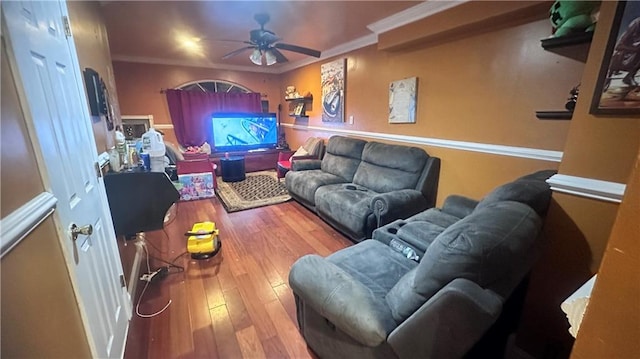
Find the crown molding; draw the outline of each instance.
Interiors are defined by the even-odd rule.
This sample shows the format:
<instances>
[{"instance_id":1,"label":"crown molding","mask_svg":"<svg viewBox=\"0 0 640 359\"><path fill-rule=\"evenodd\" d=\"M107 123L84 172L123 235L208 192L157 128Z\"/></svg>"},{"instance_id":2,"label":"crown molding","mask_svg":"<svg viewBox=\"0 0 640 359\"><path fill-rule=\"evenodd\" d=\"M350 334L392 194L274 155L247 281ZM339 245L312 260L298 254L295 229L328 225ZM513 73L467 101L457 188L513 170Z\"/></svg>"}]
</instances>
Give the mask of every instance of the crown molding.
<instances>
[{"instance_id":1,"label":"crown molding","mask_svg":"<svg viewBox=\"0 0 640 359\"><path fill-rule=\"evenodd\" d=\"M190 67L209 68L213 69L237 71L276 74L282 73L279 69L265 66L245 66L233 65L214 63L194 61L187 61L159 58L130 56L118 54L114 54L111 56L112 62L126 62L163 65Z\"/></svg>"},{"instance_id":2,"label":"crown molding","mask_svg":"<svg viewBox=\"0 0 640 359\"><path fill-rule=\"evenodd\" d=\"M287 72L307 65L326 60L326 59L353 51L363 47L375 44L378 40L376 34L370 34L359 38L327 50L323 51L320 58L311 58L289 63L279 68L281 73Z\"/></svg>"},{"instance_id":3,"label":"crown molding","mask_svg":"<svg viewBox=\"0 0 640 359\"><path fill-rule=\"evenodd\" d=\"M449 0L447 1L425 1L417 5L390 16L368 25L366 27L377 35L436 14L470 1L471 0Z\"/></svg>"},{"instance_id":4,"label":"crown molding","mask_svg":"<svg viewBox=\"0 0 640 359\"><path fill-rule=\"evenodd\" d=\"M588 198L617 203L621 203L626 188L625 184L581 177L561 174L556 174L545 181L550 185L552 190L563 193L575 195Z\"/></svg>"},{"instance_id":5,"label":"crown molding","mask_svg":"<svg viewBox=\"0 0 640 359\"><path fill-rule=\"evenodd\" d=\"M287 123L282 123L281 126L299 130L309 131L309 130L335 134L348 135L373 139L388 140L403 143L446 148L515 157L554 162L561 162L563 153L559 151L500 145L451 140L423 137L371 132L332 127L326 127L299 125Z\"/></svg>"}]
</instances>

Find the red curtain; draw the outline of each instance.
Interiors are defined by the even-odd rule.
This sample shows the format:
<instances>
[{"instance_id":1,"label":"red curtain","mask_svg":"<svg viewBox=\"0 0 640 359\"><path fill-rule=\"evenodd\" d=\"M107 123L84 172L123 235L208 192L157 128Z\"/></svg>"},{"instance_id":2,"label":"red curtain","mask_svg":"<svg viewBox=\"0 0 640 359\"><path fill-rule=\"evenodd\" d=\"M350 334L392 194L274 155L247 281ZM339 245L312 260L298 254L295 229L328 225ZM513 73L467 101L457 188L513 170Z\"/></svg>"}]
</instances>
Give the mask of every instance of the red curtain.
<instances>
[{"instance_id":1,"label":"red curtain","mask_svg":"<svg viewBox=\"0 0 640 359\"><path fill-rule=\"evenodd\" d=\"M205 141L211 144L212 130L211 115L215 112L261 112L261 101L259 93L207 93L172 89L166 91L166 95L170 114L177 140L183 147L194 146L201 146Z\"/></svg>"}]
</instances>

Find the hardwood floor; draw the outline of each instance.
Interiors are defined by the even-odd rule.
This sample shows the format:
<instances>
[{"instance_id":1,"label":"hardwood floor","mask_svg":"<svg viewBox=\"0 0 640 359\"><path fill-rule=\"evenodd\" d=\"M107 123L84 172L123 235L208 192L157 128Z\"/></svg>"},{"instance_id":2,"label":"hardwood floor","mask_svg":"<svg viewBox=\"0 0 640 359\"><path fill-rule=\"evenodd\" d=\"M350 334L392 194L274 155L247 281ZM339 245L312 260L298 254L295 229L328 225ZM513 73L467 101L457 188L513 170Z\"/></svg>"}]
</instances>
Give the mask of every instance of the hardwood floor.
<instances>
[{"instance_id":1,"label":"hardwood floor","mask_svg":"<svg viewBox=\"0 0 640 359\"><path fill-rule=\"evenodd\" d=\"M171 262L178 257L174 264L184 267L184 271L170 274L166 278L150 283L140 302L139 311L143 314L158 312L171 300L167 309L159 315L149 318L142 318L134 313L130 326L125 353L125 359L155 358L315 358L298 332L293 294L288 285L288 272L294 261L305 254L314 253L324 256L353 244L297 202L291 201L287 203L227 214L218 200L214 199L179 203L174 220L166 225L164 230L145 233L152 271L166 264L156 258ZM194 222L214 221L220 230L221 251L213 258L205 260L192 260L189 254L180 255L186 251L185 232L191 229ZM144 285L140 281L137 295L133 299L134 309ZM143 260L143 273L147 265Z\"/></svg>"}]
</instances>

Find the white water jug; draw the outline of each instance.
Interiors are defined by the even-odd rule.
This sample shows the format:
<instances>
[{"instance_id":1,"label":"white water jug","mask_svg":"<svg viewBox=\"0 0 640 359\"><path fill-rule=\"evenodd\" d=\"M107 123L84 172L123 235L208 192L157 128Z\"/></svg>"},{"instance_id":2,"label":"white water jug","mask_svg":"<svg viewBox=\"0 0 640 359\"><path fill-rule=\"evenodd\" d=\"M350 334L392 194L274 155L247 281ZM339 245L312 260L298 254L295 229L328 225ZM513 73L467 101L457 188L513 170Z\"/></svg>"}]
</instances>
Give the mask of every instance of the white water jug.
<instances>
[{"instance_id":1,"label":"white water jug","mask_svg":"<svg viewBox=\"0 0 640 359\"><path fill-rule=\"evenodd\" d=\"M147 132L143 134L141 138L142 142L142 153L148 153L150 157L150 170L154 172L164 172L164 159L166 148L162 138L162 135L154 129L150 128Z\"/></svg>"}]
</instances>

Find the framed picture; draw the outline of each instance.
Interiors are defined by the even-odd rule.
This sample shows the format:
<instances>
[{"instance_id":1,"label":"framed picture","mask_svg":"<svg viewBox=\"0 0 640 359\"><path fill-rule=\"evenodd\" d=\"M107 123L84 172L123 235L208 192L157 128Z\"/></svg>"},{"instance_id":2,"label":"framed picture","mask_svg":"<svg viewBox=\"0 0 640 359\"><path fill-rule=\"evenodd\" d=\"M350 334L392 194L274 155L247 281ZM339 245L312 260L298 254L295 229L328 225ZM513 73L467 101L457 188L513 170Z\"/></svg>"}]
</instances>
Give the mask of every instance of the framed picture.
<instances>
[{"instance_id":1,"label":"framed picture","mask_svg":"<svg viewBox=\"0 0 640 359\"><path fill-rule=\"evenodd\" d=\"M321 65L322 117L322 122L344 122L345 73L346 65L346 58L343 58Z\"/></svg>"},{"instance_id":2,"label":"framed picture","mask_svg":"<svg viewBox=\"0 0 640 359\"><path fill-rule=\"evenodd\" d=\"M640 2L634 1L620 1L614 18L611 31L593 97L590 112L594 114L614 115L629 114L640 114L640 77L638 73L640 66Z\"/></svg>"},{"instance_id":3,"label":"framed picture","mask_svg":"<svg viewBox=\"0 0 640 359\"><path fill-rule=\"evenodd\" d=\"M90 112L91 116L98 116L106 114L106 104L105 100L103 83L98 73L94 70L90 68L86 68L83 72L85 83L89 104ZM97 120L99 121L99 117Z\"/></svg>"},{"instance_id":4,"label":"framed picture","mask_svg":"<svg viewBox=\"0 0 640 359\"><path fill-rule=\"evenodd\" d=\"M417 77L414 77L392 82L389 87L389 123L416 123L416 104L417 82Z\"/></svg>"}]
</instances>

